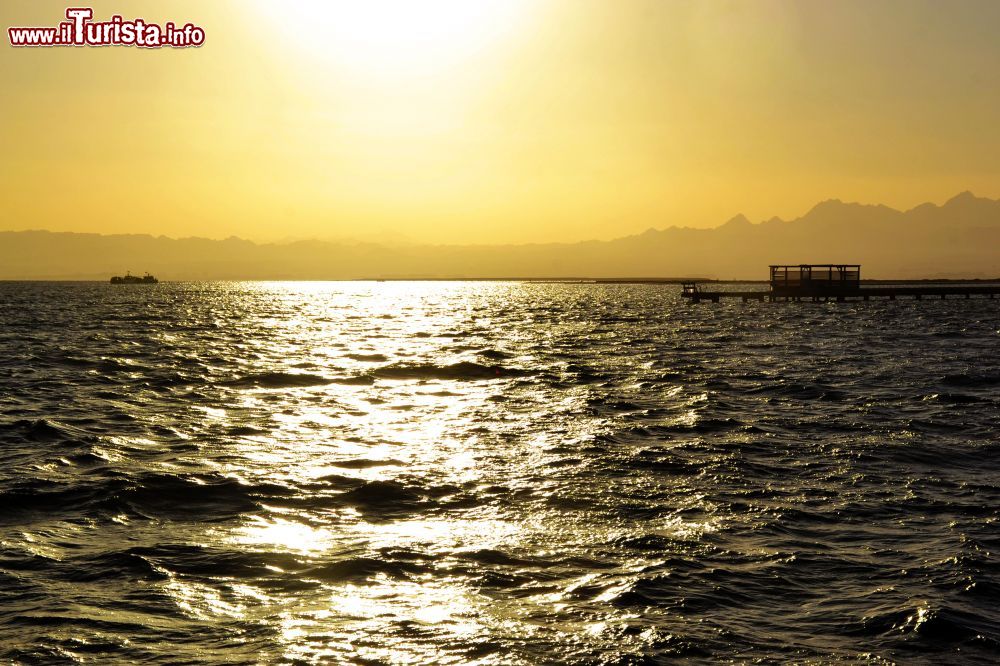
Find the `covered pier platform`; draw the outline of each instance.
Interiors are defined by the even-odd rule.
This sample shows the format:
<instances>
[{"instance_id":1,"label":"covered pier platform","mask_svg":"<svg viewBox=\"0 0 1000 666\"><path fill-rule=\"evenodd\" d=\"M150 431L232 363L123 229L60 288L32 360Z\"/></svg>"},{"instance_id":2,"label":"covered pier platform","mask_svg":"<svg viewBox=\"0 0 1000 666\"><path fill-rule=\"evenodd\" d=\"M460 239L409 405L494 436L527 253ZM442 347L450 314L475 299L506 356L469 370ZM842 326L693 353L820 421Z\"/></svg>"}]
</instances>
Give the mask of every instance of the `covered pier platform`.
<instances>
[{"instance_id":1,"label":"covered pier platform","mask_svg":"<svg viewBox=\"0 0 1000 666\"><path fill-rule=\"evenodd\" d=\"M769 288L752 290L705 290L697 282L686 282L682 284L682 296L694 303L705 301L717 303L724 298L735 298L744 301L812 301L817 302L858 300L910 298L914 299L958 297L967 299L974 297L996 298L1000 293L1000 284L970 285L937 284L917 285L903 284L895 285L861 286L859 264L802 264L797 265L770 265Z\"/></svg>"}]
</instances>

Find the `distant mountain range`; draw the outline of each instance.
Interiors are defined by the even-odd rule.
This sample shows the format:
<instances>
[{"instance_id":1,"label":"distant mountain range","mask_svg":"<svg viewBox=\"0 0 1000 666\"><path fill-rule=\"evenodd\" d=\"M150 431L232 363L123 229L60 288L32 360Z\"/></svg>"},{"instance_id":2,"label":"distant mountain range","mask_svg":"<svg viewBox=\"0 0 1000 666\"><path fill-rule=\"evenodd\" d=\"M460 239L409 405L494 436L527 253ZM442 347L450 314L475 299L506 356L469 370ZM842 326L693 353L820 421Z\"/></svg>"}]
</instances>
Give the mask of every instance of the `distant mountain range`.
<instances>
[{"instance_id":1,"label":"distant mountain range","mask_svg":"<svg viewBox=\"0 0 1000 666\"><path fill-rule=\"evenodd\" d=\"M754 224L740 214L715 229L671 227L609 241L513 245L383 245L372 243L303 241L281 244L260 244L244 240L173 239L146 235L105 235L38 231L0 232L0 279L107 279L116 273L149 271L164 280L236 279L310 279L646 277L687 276L726 279L766 279L768 263L861 263L863 278L1000 278L1000 201L963 192L940 206L926 203L904 212L880 205L864 205L831 200L820 203L802 217L787 222L777 218Z\"/></svg>"}]
</instances>

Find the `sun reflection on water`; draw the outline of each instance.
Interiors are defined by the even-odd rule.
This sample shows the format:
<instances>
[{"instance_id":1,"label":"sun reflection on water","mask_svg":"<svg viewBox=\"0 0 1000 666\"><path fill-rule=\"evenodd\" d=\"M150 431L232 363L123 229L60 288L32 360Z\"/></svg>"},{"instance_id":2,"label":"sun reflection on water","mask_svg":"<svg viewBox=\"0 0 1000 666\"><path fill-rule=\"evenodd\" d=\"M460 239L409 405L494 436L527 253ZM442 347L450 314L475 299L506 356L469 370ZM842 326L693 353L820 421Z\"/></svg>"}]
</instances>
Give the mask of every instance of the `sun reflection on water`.
<instances>
[{"instance_id":1,"label":"sun reflection on water","mask_svg":"<svg viewBox=\"0 0 1000 666\"><path fill-rule=\"evenodd\" d=\"M272 548L300 554L317 554L329 550L337 540L327 529L314 527L283 518L266 518L262 516L252 516L245 525L238 529L231 539L232 543L247 546Z\"/></svg>"},{"instance_id":2,"label":"sun reflection on water","mask_svg":"<svg viewBox=\"0 0 1000 666\"><path fill-rule=\"evenodd\" d=\"M610 421L592 416L590 384L584 383L548 393L536 378L548 372L557 384L563 371L558 361L541 362L537 337L524 335L515 323L482 313L516 294L516 286L502 283L260 284L245 287L271 303L248 328L256 333L244 340L243 379L220 381L220 393L198 408L205 428L224 435L224 445L210 458L218 474L238 480L246 492L269 494L235 524L219 524L208 533L209 541L265 561L258 579L240 580L224 575L208 582L173 576L165 589L185 612L198 617L252 617L276 630L285 661L372 660L393 663L518 663L499 648L499 634L518 641L609 642L633 616L614 610L611 601L630 590L639 570L657 563L656 557L606 562L582 575L579 563L596 562L593 545L617 539L622 525L598 517L613 483L591 487L568 481L567 473L588 464L574 452L613 429ZM674 537L695 540L713 526L675 517L650 530ZM668 397L682 407L670 417L674 423L696 423L696 405L677 388ZM586 324L555 319L543 327L551 342ZM600 616L573 607L585 597L606 608Z\"/></svg>"}]
</instances>

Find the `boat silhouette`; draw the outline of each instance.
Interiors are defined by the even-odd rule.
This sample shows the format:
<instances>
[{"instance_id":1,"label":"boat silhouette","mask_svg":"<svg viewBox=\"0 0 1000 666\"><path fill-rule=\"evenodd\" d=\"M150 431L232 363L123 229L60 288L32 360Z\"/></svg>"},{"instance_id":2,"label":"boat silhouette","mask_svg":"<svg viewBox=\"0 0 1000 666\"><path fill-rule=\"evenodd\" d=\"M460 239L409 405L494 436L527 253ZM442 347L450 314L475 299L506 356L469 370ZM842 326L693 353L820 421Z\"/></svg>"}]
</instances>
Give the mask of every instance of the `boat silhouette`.
<instances>
[{"instance_id":1,"label":"boat silhouette","mask_svg":"<svg viewBox=\"0 0 1000 666\"><path fill-rule=\"evenodd\" d=\"M113 276L110 280L110 284L157 284L159 280L147 272L143 277L133 276L127 272L125 276Z\"/></svg>"}]
</instances>

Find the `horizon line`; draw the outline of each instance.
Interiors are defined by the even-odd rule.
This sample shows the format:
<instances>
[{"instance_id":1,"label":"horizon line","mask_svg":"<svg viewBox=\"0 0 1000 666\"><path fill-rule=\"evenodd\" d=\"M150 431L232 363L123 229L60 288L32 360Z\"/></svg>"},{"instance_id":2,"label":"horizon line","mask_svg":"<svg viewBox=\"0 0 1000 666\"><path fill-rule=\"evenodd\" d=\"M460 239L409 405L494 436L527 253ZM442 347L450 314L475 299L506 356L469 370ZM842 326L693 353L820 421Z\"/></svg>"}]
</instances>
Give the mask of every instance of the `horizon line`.
<instances>
[{"instance_id":1,"label":"horizon line","mask_svg":"<svg viewBox=\"0 0 1000 666\"><path fill-rule=\"evenodd\" d=\"M685 283L738 284L770 284L769 279L742 279L670 277L593 277L567 276L563 277L380 277L312 279L253 278L242 279L238 278L203 279L159 280L159 284L207 283L220 282L234 283L245 282L306 282L310 283L325 282L351 283L360 282L512 282L578 284L664 284L679 285ZM987 278L877 278L861 279L860 283L879 284L898 284L927 282L940 283L1000 283L1000 276ZM111 284L107 279L40 279L0 278L0 283L68 283ZM116 287L146 289L155 285L116 285Z\"/></svg>"}]
</instances>

